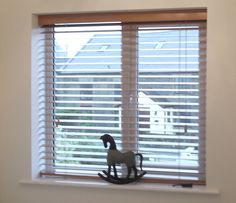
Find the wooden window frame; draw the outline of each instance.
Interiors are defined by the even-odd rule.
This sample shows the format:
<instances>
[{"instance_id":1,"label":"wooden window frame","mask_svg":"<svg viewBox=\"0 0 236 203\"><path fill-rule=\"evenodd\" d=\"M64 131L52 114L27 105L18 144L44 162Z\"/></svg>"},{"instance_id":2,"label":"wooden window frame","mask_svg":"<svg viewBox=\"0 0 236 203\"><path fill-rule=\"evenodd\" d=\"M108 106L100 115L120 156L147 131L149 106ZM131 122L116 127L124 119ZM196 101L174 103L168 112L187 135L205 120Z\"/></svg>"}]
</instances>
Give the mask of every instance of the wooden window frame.
<instances>
[{"instance_id":1,"label":"wooden window frame","mask_svg":"<svg viewBox=\"0 0 236 203\"><path fill-rule=\"evenodd\" d=\"M38 15L38 26L44 27L51 26L57 24L69 23L73 24L74 23L107 22L109 18L109 22L120 22L130 24L139 22L139 23L168 22L179 22L202 21L207 21L207 9L202 8L200 9L190 9L172 10L150 11L143 11L107 12L88 13L68 14ZM76 176L68 174L69 175L61 174L53 174L45 172L40 175L47 176L58 176L78 178L89 178L86 176L80 176L76 175ZM173 185L173 180L165 180L148 179L143 181L144 182L172 183ZM191 181L184 180L180 182L183 184L194 183L200 185L205 185L206 181L197 181L189 180ZM205 106L200 110L205 112ZM126 131L122 133L127 134ZM127 101L123 102L127 104ZM122 84L125 85L125 83ZM125 111L122 112L125 113Z\"/></svg>"},{"instance_id":2,"label":"wooden window frame","mask_svg":"<svg viewBox=\"0 0 236 203\"><path fill-rule=\"evenodd\" d=\"M109 12L86 13L68 14L38 15L38 22L39 26L46 26L55 24L68 23L75 23L98 22L107 22L109 18L109 22L116 22L114 21L126 23L139 22L157 22L190 21L198 21L207 20L207 10L202 8L203 9L190 9L172 10L150 11L143 11Z\"/></svg>"}]
</instances>

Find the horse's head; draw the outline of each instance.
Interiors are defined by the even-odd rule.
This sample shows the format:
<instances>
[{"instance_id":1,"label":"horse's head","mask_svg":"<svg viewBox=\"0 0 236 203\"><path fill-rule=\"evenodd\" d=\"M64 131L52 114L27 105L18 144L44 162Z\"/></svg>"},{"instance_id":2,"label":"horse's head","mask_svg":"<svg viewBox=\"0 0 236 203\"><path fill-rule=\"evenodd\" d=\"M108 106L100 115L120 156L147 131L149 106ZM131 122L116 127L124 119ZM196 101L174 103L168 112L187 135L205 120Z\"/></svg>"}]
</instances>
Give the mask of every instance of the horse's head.
<instances>
[{"instance_id":1,"label":"horse's head","mask_svg":"<svg viewBox=\"0 0 236 203\"><path fill-rule=\"evenodd\" d=\"M104 135L99 138L103 141L103 143L105 148L107 148L107 142L109 141L109 137L110 135L108 134L104 134Z\"/></svg>"},{"instance_id":2,"label":"horse's head","mask_svg":"<svg viewBox=\"0 0 236 203\"><path fill-rule=\"evenodd\" d=\"M110 145L110 149L112 146L112 149L116 149L116 147L114 141L114 140L111 135L107 134L105 134L100 137L100 138L103 142L105 148L107 148L107 144L109 141Z\"/></svg>"}]
</instances>

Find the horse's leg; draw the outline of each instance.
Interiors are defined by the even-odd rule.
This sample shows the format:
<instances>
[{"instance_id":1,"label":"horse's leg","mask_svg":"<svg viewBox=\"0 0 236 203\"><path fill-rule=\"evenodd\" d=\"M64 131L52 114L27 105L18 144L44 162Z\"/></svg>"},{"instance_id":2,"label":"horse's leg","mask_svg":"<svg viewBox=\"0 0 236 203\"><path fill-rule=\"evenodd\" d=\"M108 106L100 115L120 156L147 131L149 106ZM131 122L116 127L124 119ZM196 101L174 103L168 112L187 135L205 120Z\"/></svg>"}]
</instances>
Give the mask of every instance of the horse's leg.
<instances>
[{"instance_id":1,"label":"horse's leg","mask_svg":"<svg viewBox=\"0 0 236 203\"><path fill-rule=\"evenodd\" d=\"M118 178L117 174L116 165L114 163L113 167L114 173L115 178Z\"/></svg>"},{"instance_id":2,"label":"horse's leg","mask_svg":"<svg viewBox=\"0 0 236 203\"><path fill-rule=\"evenodd\" d=\"M108 168L108 175L107 175L109 179L110 177L111 169L111 165L109 165Z\"/></svg>"},{"instance_id":3,"label":"horse's leg","mask_svg":"<svg viewBox=\"0 0 236 203\"><path fill-rule=\"evenodd\" d=\"M131 172L131 167L127 166L127 178L126 176L127 180L130 176Z\"/></svg>"},{"instance_id":4,"label":"horse's leg","mask_svg":"<svg viewBox=\"0 0 236 203\"><path fill-rule=\"evenodd\" d=\"M133 168L134 172L135 179L138 175L137 172L137 170L136 166L131 167Z\"/></svg>"}]
</instances>

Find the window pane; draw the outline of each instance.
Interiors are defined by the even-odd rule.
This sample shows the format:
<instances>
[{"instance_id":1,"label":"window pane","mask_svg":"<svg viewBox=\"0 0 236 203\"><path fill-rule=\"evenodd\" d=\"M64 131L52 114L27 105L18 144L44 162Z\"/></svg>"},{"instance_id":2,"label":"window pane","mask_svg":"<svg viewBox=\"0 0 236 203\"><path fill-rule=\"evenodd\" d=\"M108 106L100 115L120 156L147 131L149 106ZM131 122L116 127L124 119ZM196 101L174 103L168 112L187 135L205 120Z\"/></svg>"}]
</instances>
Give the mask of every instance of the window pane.
<instances>
[{"instance_id":1,"label":"window pane","mask_svg":"<svg viewBox=\"0 0 236 203\"><path fill-rule=\"evenodd\" d=\"M119 26L103 26L76 27L63 27L55 28L55 41L54 54L55 58L54 69L54 103L55 105L54 118L56 125L54 139L54 145L55 167L57 172L68 172L93 175L97 175L98 171L106 168L106 151L103 146L101 140L99 139L102 134L107 133L111 134L120 140L121 128L120 120L121 94L121 34Z\"/></svg>"},{"instance_id":2,"label":"window pane","mask_svg":"<svg viewBox=\"0 0 236 203\"><path fill-rule=\"evenodd\" d=\"M186 26L158 27L153 26L140 28L138 34L138 71L139 75L138 79L139 121L139 149L145 158L145 169L149 172L147 176L158 178L178 178L182 176L186 178L196 179L200 172L198 167L200 162L199 155L199 103L200 99L199 94L199 55L200 47L198 26Z\"/></svg>"}]
</instances>

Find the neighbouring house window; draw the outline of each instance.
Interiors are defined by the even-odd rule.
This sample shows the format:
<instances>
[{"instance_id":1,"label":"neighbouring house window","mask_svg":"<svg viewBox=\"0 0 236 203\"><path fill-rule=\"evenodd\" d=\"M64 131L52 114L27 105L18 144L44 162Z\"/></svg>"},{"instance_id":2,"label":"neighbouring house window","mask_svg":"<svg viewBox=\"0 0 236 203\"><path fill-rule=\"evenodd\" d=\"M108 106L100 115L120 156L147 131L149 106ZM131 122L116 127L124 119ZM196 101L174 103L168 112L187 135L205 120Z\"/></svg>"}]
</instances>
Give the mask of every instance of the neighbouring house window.
<instances>
[{"instance_id":1,"label":"neighbouring house window","mask_svg":"<svg viewBox=\"0 0 236 203\"><path fill-rule=\"evenodd\" d=\"M105 51L109 49L110 45L103 45L101 46L99 51Z\"/></svg>"},{"instance_id":2,"label":"neighbouring house window","mask_svg":"<svg viewBox=\"0 0 236 203\"><path fill-rule=\"evenodd\" d=\"M41 163L40 175L45 176L74 176L97 177L97 173L107 169L106 162L106 151L99 137L106 133L110 134L115 138L119 149L124 151L131 150L142 153L144 157L143 168L147 173L142 180L149 181L178 184L182 183L205 184L205 97L206 33L206 10L187 12L183 19L176 17L177 11L169 14L174 19L156 18L145 18L139 17L142 13L109 13L110 18L106 18L106 13L90 19L95 14L87 14L84 22L78 15L65 15L66 21L60 21L61 15L49 16L39 16L39 21L42 28L40 45L42 52L39 56L42 62L39 66L40 84L39 98L43 101L39 111L39 117L43 119L39 128ZM130 15L137 15L135 19L129 21ZM122 14L129 17L121 18ZM157 16L163 14L156 12ZM122 175L122 169L118 172ZM180 14L186 12L181 10ZM149 13L144 11L144 15Z\"/></svg>"},{"instance_id":3,"label":"neighbouring house window","mask_svg":"<svg viewBox=\"0 0 236 203\"><path fill-rule=\"evenodd\" d=\"M166 41L158 41L155 45L155 49L161 49L163 46L165 42Z\"/></svg>"}]
</instances>

